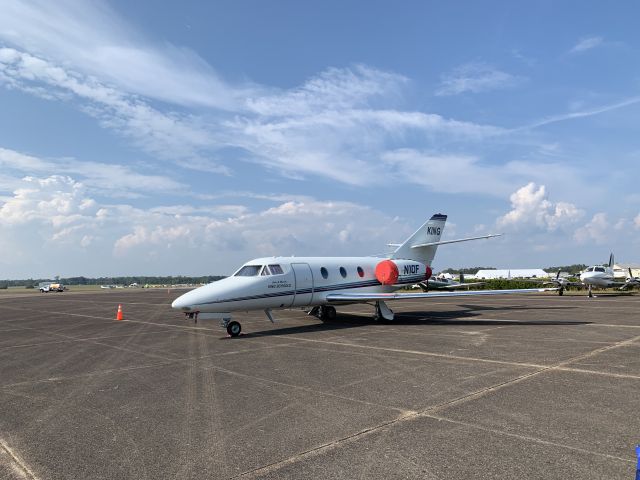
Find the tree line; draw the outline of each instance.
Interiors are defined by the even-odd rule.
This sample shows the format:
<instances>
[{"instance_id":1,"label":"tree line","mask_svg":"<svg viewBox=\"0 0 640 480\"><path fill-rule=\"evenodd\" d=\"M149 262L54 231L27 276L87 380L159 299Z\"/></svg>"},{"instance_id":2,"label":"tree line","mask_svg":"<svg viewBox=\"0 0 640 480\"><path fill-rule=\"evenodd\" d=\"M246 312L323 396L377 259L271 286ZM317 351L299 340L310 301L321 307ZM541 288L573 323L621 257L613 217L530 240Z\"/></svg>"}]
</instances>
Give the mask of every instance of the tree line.
<instances>
[{"instance_id":1,"label":"tree line","mask_svg":"<svg viewBox=\"0 0 640 480\"><path fill-rule=\"evenodd\" d=\"M0 281L0 289L5 289L9 287L17 287L36 288L41 282L52 282L61 283L66 286L81 285L129 285L135 283L141 286L146 284L153 285L199 284L208 283L225 278L224 276L216 276L208 275L206 276L125 276L103 277L54 277L54 279L24 279L20 280L14 279Z\"/></svg>"}]
</instances>

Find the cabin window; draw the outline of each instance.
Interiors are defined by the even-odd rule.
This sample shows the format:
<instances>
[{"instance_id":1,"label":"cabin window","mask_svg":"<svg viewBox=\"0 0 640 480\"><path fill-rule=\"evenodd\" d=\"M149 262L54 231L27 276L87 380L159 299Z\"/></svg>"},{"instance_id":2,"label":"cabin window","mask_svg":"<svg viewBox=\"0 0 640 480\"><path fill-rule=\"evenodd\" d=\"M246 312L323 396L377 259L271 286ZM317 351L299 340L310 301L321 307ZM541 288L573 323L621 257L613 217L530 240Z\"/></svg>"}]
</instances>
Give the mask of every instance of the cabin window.
<instances>
[{"instance_id":1,"label":"cabin window","mask_svg":"<svg viewBox=\"0 0 640 480\"><path fill-rule=\"evenodd\" d=\"M277 275L285 273L283 271L283 270L279 264L272 264L274 265L269 265L269 269L270 269L272 275Z\"/></svg>"},{"instance_id":2,"label":"cabin window","mask_svg":"<svg viewBox=\"0 0 640 480\"><path fill-rule=\"evenodd\" d=\"M320 272L323 278L326 279L328 278L328 272L326 268L325 267L321 267Z\"/></svg>"},{"instance_id":3,"label":"cabin window","mask_svg":"<svg viewBox=\"0 0 640 480\"><path fill-rule=\"evenodd\" d=\"M246 277L257 276L262 266L260 265L245 265L234 275L237 276L242 276Z\"/></svg>"},{"instance_id":4,"label":"cabin window","mask_svg":"<svg viewBox=\"0 0 640 480\"><path fill-rule=\"evenodd\" d=\"M270 274L269 269L267 265L265 265L262 270L261 275L262 276L269 276Z\"/></svg>"},{"instance_id":5,"label":"cabin window","mask_svg":"<svg viewBox=\"0 0 640 480\"><path fill-rule=\"evenodd\" d=\"M357 268L357 272L359 276L360 277L364 277L364 269L363 271L362 267L358 266Z\"/></svg>"},{"instance_id":6,"label":"cabin window","mask_svg":"<svg viewBox=\"0 0 640 480\"><path fill-rule=\"evenodd\" d=\"M347 274L346 269L344 267L340 267L339 272L340 270L340 275L344 278L346 278Z\"/></svg>"}]
</instances>

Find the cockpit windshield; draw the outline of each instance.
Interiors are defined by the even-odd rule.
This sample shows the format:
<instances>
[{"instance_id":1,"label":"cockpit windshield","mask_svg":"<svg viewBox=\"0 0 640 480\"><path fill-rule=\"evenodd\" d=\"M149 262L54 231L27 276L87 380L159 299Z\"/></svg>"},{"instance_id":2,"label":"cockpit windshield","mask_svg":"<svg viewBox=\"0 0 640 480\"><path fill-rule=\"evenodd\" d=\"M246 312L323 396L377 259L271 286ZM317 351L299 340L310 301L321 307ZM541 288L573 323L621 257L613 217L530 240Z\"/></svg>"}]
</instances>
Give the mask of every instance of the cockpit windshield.
<instances>
[{"instance_id":1,"label":"cockpit windshield","mask_svg":"<svg viewBox=\"0 0 640 480\"><path fill-rule=\"evenodd\" d=\"M258 276L262 276L279 275L284 273L284 272L280 264L273 264L269 265L246 265L236 272L234 276L241 276L245 277Z\"/></svg>"},{"instance_id":2,"label":"cockpit windshield","mask_svg":"<svg viewBox=\"0 0 640 480\"><path fill-rule=\"evenodd\" d=\"M603 267L595 267L594 270L596 272L605 272L605 268Z\"/></svg>"},{"instance_id":3,"label":"cockpit windshield","mask_svg":"<svg viewBox=\"0 0 640 480\"><path fill-rule=\"evenodd\" d=\"M233 276L242 276L246 277L257 276L260 271L262 267L261 265L245 265Z\"/></svg>"}]
</instances>

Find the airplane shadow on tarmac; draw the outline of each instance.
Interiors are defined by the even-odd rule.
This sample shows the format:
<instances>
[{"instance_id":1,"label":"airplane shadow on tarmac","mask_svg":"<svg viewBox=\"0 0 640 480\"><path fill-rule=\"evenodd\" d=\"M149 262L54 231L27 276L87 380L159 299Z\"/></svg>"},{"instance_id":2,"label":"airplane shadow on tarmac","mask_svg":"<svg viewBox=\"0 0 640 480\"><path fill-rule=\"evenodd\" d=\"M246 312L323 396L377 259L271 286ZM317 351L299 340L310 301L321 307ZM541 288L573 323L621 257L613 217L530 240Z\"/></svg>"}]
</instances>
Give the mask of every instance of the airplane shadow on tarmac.
<instances>
[{"instance_id":1,"label":"airplane shadow on tarmac","mask_svg":"<svg viewBox=\"0 0 640 480\"><path fill-rule=\"evenodd\" d=\"M336 320L291 327L285 327L244 334L240 335L245 338L267 336L277 336L340 330L385 324L390 326L395 325L419 325L424 326L435 325L509 326L530 326L569 325L586 325L594 322L563 320L508 320L473 318L480 315L479 311L496 310L502 311L511 310L533 310L560 309L556 307L535 307L537 308L515 306L495 307L459 305L468 310L448 312L444 311L435 312L431 311L419 312L396 312L394 321L379 321L370 316L345 313L338 313ZM562 309L575 307L561 307ZM309 320L316 320L314 316Z\"/></svg>"}]
</instances>

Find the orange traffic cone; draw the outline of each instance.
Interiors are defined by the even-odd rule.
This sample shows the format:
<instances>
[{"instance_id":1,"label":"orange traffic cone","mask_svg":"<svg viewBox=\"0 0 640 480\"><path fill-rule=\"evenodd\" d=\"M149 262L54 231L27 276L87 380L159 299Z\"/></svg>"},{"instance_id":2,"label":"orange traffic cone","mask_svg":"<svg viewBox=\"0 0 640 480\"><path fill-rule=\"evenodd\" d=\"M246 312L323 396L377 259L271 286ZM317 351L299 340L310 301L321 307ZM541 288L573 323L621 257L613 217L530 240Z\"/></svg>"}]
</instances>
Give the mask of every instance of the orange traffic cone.
<instances>
[{"instance_id":1,"label":"orange traffic cone","mask_svg":"<svg viewBox=\"0 0 640 480\"><path fill-rule=\"evenodd\" d=\"M120 304L119 303L117 311L116 320L123 320L123 316L122 305Z\"/></svg>"}]
</instances>

